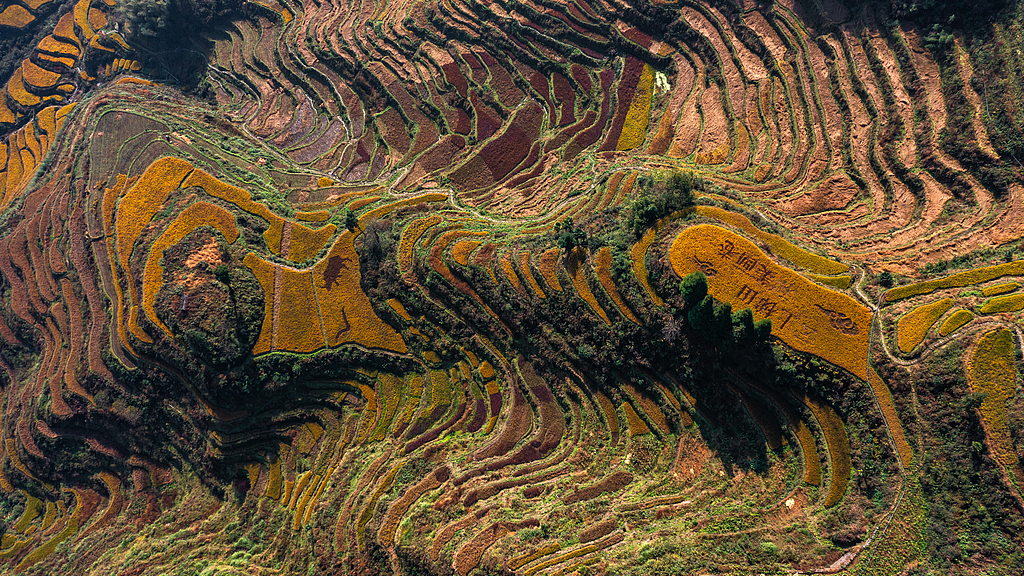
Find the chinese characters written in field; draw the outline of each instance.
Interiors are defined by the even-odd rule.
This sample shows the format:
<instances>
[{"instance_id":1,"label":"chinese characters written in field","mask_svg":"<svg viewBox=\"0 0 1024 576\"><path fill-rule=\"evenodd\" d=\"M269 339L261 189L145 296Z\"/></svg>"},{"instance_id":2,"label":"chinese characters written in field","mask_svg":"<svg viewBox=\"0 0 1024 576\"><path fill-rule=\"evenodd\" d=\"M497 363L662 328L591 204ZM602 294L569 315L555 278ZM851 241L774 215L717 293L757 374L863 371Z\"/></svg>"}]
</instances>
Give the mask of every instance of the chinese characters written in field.
<instances>
[{"instance_id":1,"label":"chinese characters written in field","mask_svg":"<svg viewBox=\"0 0 1024 576\"><path fill-rule=\"evenodd\" d=\"M739 301L749 306L756 315L779 323L779 329L783 329L793 318L792 312L770 296L777 294L787 294L792 290L787 284L780 281L769 263L764 262L759 258L736 248L735 243L726 239L717 246L716 253L730 265L749 277L754 285L745 282L735 295Z\"/></svg>"}]
</instances>

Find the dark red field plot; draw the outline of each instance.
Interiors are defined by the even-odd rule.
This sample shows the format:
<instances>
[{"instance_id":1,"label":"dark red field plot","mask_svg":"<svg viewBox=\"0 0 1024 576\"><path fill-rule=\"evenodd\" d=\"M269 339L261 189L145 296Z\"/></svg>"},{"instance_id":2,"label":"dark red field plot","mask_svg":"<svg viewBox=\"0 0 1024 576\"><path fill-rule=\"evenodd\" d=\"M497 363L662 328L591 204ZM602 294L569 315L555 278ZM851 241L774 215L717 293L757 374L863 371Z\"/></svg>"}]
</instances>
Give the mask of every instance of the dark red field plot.
<instances>
[{"instance_id":1,"label":"dark red field plot","mask_svg":"<svg viewBox=\"0 0 1024 576\"><path fill-rule=\"evenodd\" d=\"M498 415L500 411L503 404L503 396L499 391L494 393L490 393L488 397L490 413L492 417Z\"/></svg>"},{"instance_id":2,"label":"dark red field plot","mask_svg":"<svg viewBox=\"0 0 1024 576\"><path fill-rule=\"evenodd\" d=\"M45 314L46 308L40 296L37 284L34 279L33 270L28 257L25 225L21 225L10 237L9 250L11 261L20 272L28 297L29 303L34 311L39 314Z\"/></svg>"},{"instance_id":3,"label":"dark red field plot","mask_svg":"<svg viewBox=\"0 0 1024 576\"><path fill-rule=\"evenodd\" d=\"M426 173L430 173L450 165L456 156L465 149L465 138L458 135L447 135L432 148L421 156L417 161Z\"/></svg>"},{"instance_id":4,"label":"dark red field plot","mask_svg":"<svg viewBox=\"0 0 1024 576\"><path fill-rule=\"evenodd\" d=\"M115 380L103 362L101 355L102 337L106 315L102 298L97 287L97 281L88 262L84 244L85 228L84 216L82 212L81 204L78 204L69 221L69 236L71 260L79 274L78 281L86 296L89 307L89 323L90 329L88 349L89 353L89 370L110 382ZM0 266L3 262L3 246L0 242Z\"/></svg>"},{"instance_id":5,"label":"dark red field plot","mask_svg":"<svg viewBox=\"0 0 1024 576\"><path fill-rule=\"evenodd\" d=\"M471 456L473 460L479 461L506 454L529 432L531 425L531 418L525 397L517 388L513 386L512 391L513 401L509 411L509 417L499 435L491 442L480 449ZM485 467L480 467L465 473L453 481L457 485L461 485L468 480L485 472Z\"/></svg>"},{"instance_id":6,"label":"dark red field plot","mask_svg":"<svg viewBox=\"0 0 1024 576\"><path fill-rule=\"evenodd\" d=\"M585 149L597 142L604 130L605 125L608 119L610 106L610 98L609 89L614 78L614 71L610 69L602 71L599 75L600 83L600 93L603 94L600 112L596 120L590 127L576 135L566 146L563 152L563 160L567 161L574 158ZM586 117L590 118L589 110Z\"/></svg>"},{"instance_id":7,"label":"dark red field plot","mask_svg":"<svg viewBox=\"0 0 1024 576\"><path fill-rule=\"evenodd\" d=\"M374 155L369 166L369 170L366 175L366 179L372 180L377 178L384 170L388 165L388 157L381 148L382 147L377 146L374 151Z\"/></svg>"},{"instance_id":8,"label":"dark red field plot","mask_svg":"<svg viewBox=\"0 0 1024 576\"><path fill-rule=\"evenodd\" d=\"M105 438L95 433L83 431L79 433L72 433L70 432L64 435L75 436L83 438L89 446L101 453L105 454L117 460L122 460L126 458L125 452Z\"/></svg>"},{"instance_id":9,"label":"dark red field plot","mask_svg":"<svg viewBox=\"0 0 1024 576\"><path fill-rule=\"evenodd\" d=\"M475 433L486 423L488 415L487 404L482 396L477 396L474 398L473 411L473 418L466 424L466 431L470 433Z\"/></svg>"},{"instance_id":10,"label":"dark red field plot","mask_svg":"<svg viewBox=\"0 0 1024 576\"><path fill-rule=\"evenodd\" d=\"M544 170L544 165L538 162L542 148L541 142L534 142L530 149L529 153L522 163L523 169L533 167L529 172L521 172L506 182L506 186L510 188L514 188L542 174Z\"/></svg>"},{"instance_id":11,"label":"dark red field plot","mask_svg":"<svg viewBox=\"0 0 1024 576\"><path fill-rule=\"evenodd\" d=\"M430 473L416 484L411 487L398 499L393 502L389 507L386 515L382 521L378 533L378 540L387 545L392 543L400 521L405 515L413 503L428 492L437 488L449 479L451 472L448 465L443 465Z\"/></svg>"},{"instance_id":12,"label":"dark red field plot","mask_svg":"<svg viewBox=\"0 0 1024 576\"><path fill-rule=\"evenodd\" d=\"M470 101L474 110L476 118L476 128L477 138L480 142L491 137L501 126L502 122L499 115L495 113L491 107L483 103L477 94L473 93L470 98Z\"/></svg>"},{"instance_id":13,"label":"dark red field plot","mask_svg":"<svg viewBox=\"0 0 1024 576\"><path fill-rule=\"evenodd\" d=\"M367 131L358 141L355 147L353 156L349 161L350 168L343 178L346 180L358 180L364 178L368 169L368 165L373 148L373 135L372 131Z\"/></svg>"},{"instance_id":14,"label":"dark red field plot","mask_svg":"<svg viewBox=\"0 0 1024 576\"><path fill-rule=\"evenodd\" d=\"M539 133L543 118L542 108L536 102L532 102L517 112L510 124L502 134L484 146L482 150L468 162L450 174L451 181L464 190L472 190L485 187L504 178L526 158Z\"/></svg>"},{"instance_id":15,"label":"dark red field plot","mask_svg":"<svg viewBox=\"0 0 1024 576\"><path fill-rule=\"evenodd\" d=\"M58 215L55 210L51 215L53 228L52 233L53 240L45 243L44 252L49 267L52 274L62 275L67 273L67 269L64 260L65 255L61 249L64 242L58 242L56 238L66 238L63 225L66 215Z\"/></svg>"},{"instance_id":16,"label":"dark red field plot","mask_svg":"<svg viewBox=\"0 0 1024 576\"><path fill-rule=\"evenodd\" d=\"M132 483L134 486L136 492L141 492L150 486L149 475L147 471L141 468L132 468Z\"/></svg>"},{"instance_id":17,"label":"dark red field plot","mask_svg":"<svg viewBox=\"0 0 1024 576\"><path fill-rule=\"evenodd\" d=\"M49 201L43 205L43 211L27 222L25 229L28 251L35 277L35 282L39 289L41 297L48 302L54 301L55 297L56 286L48 267L47 262L39 246L39 228L42 222L48 221L49 209Z\"/></svg>"},{"instance_id":18,"label":"dark red field plot","mask_svg":"<svg viewBox=\"0 0 1024 576\"><path fill-rule=\"evenodd\" d=\"M433 407L429 414L423 414L412 423L403 436L407 440L411 440L424 433L430 428L431 424L435 422L449 410L451 404L440 404ZM405 451L407 454L411 449Z\"/></svg>"},{"instance_id":19,"label":"dark red field plot","mask_svg":"<svg viewBox=\"0 0 1024 576\"><path fill-rule=\"evenodd\" d=\"M465 415L467 404L464 399L457 407L452 416L444 423L431 429L409 442L403 449L403 454L408 454L428 443L438 438L443 433L454 426Z\"/></svg>"},{"instance_id":20,"label":"dark red field plot","mask_svg":"<svg viewBox=\"0 0 1024 576\"><path fill-rule=\"evenodd\" d=\"M584 117L575 123L566 127L556 135L545 143L544 154L556 150L567 143L581 131L593 125L596 120L598 113L593 110L586 110Z\"/></svg>"},{"instance_id":21,"label":"dark red field plot","mask_svg":"<svg viewBox=\"0 0 1024 576\"><path fill-rule=\"evenodd\" d=\"M553 103L551 99L547 75L534 71L529 78L530 85L539 93L546 104L552 124L554 124L556 116L556 111Z\"/></svg>"},{"instance_id":22,"label":"dark red field plot","mask_svg":"<svg viewBox=\"0 0 1024 576\"><path fill-rule=\"evenodd\" d=\"M557 127L565 126L575 122L575 114L574 110L576 95L567 79L559 73L555 73L552 77L552 82L554 90L554 96L556 100L560 105Z\"/></svg>"},{"instance_id":23,"label":"dark red field plot","mask_svg":"<svg viewBox=\"0 0 1024 576\"><path fill-rule=\"evenodd\" d=\"M564 418L552 394L543 381L536 377L529 365L524 360L519 366L527 366L526 371L533 382L528 385L539 403L541 419L537 426L537 431L530 441L508 456L487 462L482 468L469 472L455 481L457 486L472 477L484 472L501 470L507 467L527 464L543 459L560 444L564 431ZM529 417L516 415L515 398L518 390L513 389L514 400L509 422L502 434L504 436L514 429L513 435L506 439L499 438L485 455L481 454L480 459L503 454L496 449L507 444L515 436L522 437L528 430ZM517 480L507 480L472 491L467 497L466 506L470 506L478 500L488 498L503 490L540 480L536 478L521 478ZM552 462L538 463L525 472L528 473L550 467L560 462L570 453L566 451ZM565 472L562 470L545 473L543 480Z\"/></svg>"},{"instance_id":24,"label":"dark red field plot","mask_svg":"<svg viewBox=\"0 0 1024 576\"><path fill-rule=\"evenodd\" d=\"M603 537L609 534L619 526L618 521L614 516L613 517L597 522L586 527L580 532L579 537L580 543L587 543Z\"/></svg>"},{"instance_id":25,"label":"dark red field plot","mask_svg":"<svg viewBox=\"0 0 1024 576\"><path fill-rule=\"evenodd\" d=\"M338 144L345 134L345 127L343 123L337 120L333 120L329 125L325 131L315 140L301 148L289 152L289 156L301 163L308 163L329 152L331 148Z\"/></svg>"},{"instance_id":26,"label":"dark red field plot","mask_svg":"<svg viewBox=\"0 0 1024 576\"><path fill-rule=\"evenodd\" d=\"M456 108L455 113L457 118L452 129L456 133L464 135L468 135L472 128L472 120L469 114L461 108Z\"/></svg>"},{"instance_id":27,"label":"dark red field plot","mask_svg":"<svg viewBox=\"0 0 1024 576\"><path fill-rule=\"evenodd\" d=\"M410 121L418 125L418 131L413 142L412 147L400 162L404 163L436 142L438 137L437 127L418 108L419 96L414 97L408 91L404 83L390 70L379 62L374 61L369 63L368 67L378 78L385 85L386 89L396 101ZM374 178L383 168L384 158L379 168L376 157L371 163L369 177Z\"/></svg>"},{"instance_id":28,"label":"dark red field plot","mask_svg":"<svg viewBox=\"0 0 1024 576\"><path fill-rule=\"evenodd\" d=\"M54 414L61 416L70 416L73 412L63 396L61 384L67 381L67 374L63 368L66 364L72 370L73 363L78 360L71 355L77 354L77 342L72 341L67 349L60 347L48 375L49 386ZM62 335L70 333L68 322L61 305L57 303L51 309L53 316L57 319L58 329L54 331L54 346L61 345Z\"/></svg>"},{"instance_id":29,"label":"dark red field plot","mask_svg":"<svg viewBox=\"0 0 1024 576\"><path fill-rule=\"evenodd\" d=\"M15 272L11 260L11 253L10 246L13 235L0 240L0 270L10 286L11 300L11 305L12 309L19 317L28 322L35 324L30 312L26 287L19 274Z\"/></svg>"},{"instance_id":30,"label":"dark red field plot","mask_svg":"<svg viewBox=\"0 0 1024 576\"><path fill-rule=\"evenodd\" d=\"M410 114L411 120L419 127L415 137L412 148L399 164L404 164L439 141L439 134L437 125L417 110Z\"/></svg>"},{"instance_id":31,"label":"dark red field plot","mask_svg":"<svg viewBox=\"0 0 1024 576\"><path fill-rule=\"evenodd\" d=\"M665 129L659 129L654 137L648 150L648 154L658 155L662 155L666 154L675 136L676 124L674 121L668 122L663 120L663 125L665 125ZM667 116L671 114L670 110L666 109L664 113Z\"/></svg>"},{"instance_id":32,"label":"dark red field plot","mask_svg":"<svg viewBox=\"0 0 1024 576\"><path fill-rule=\"evenodd\" d=\"M490 243L486 243L480 248L479 248L473 258L473 263L478 266L489 268L492 264L494 257L494 255L498 247L496 244ZM494 416L496 413L492 413Z\"/></svg>"},{"instance_id":33,"label":"dark red field plot","mask_svg":"<svg viewBox=\"0 0 1024 576\"><path fill-rule=\"evenodd\" d=\"M570 468L566 466L554 467L562 462L544 462L540 469L548 468L544 472L533 476L521 475L517 472L512 478L491 483L468 491L462 502L468 508L479 502L490 498L504 491L509 489L547 481L570 472ZM526 454L536 454L536 448L529 451L520 451L520 455L516 460L522 459L527 461ZM514 465L521 462L513 462Z\"/></svg>"},{"instance_id":34,"label":"dark red field plot","mask_svg":"<svg viewBox=\"0 0 1024 576\"><path fill-rule=\"evenodd\" d=\"M565 417L546 382L536 374L531 364L521 356L518 365L523 378L529 389L538 402L538 410L541 419L538 430L540 444L536 447L540 455L544 456L558 446L564 434Z\"/></svg>"},{"instance_id":35,"label":"dark red field plot","mask_svg":"<svg viewBox=\"0 0 1024 576\"><path fill-rule=\"evenodd\" d=\"M450 84L455 87L456 91L464 98L468 96L468 83L461 70L456 62L450 62L443 65L442 68L446 81Z\"/></svg>"},{"instance_id":36,"label":"dark red field plot","mask_svg":"<svg viewBox=\"0 0 1024 576\"><path fill-rule=\"evenodd\" d=\"M531 145L538 137L543 120L543 110L536 102L532 102L517 112L508 129L499 137L484 147L482 154L495 181L499 181L503 179L517 166L524 160L529 152Z\"/></svg>"},{"instance_id":37,"label":"dark red field plot","mask_svg":"<svg viewBox=\"0 0 1024 576\"><path fill-rule=\"evenodd\" d=\"M522 492L524 498L528 499L532 499L537 497L541 495L545 492L544 488L540 486L529 486L524 488Z\"/></svg>"},{"instance_id":38,"label":"dark red field plot","mask_svg":"<svg viewBox=\"0 0 1024 576\"><path fill-rule=\"evenodd\" d=\"M481 49L477 49L473 52L485 66L489 68L497 64L497 60L493 56L487 52Z\"/></svg>"},{"instance_id":39,"label":"dark red field plot","mask_svg":"<svg viewBox=\"0 0 1024 576\"><path fill-rule=\"evenodd\" d=\"M90 489L83 489L78 491L78 494L81 499L81 510L79 516L80 527L86 525L88 520L96 513L102 500L102 496L94 490Z\"/></svg>"},{"instance_id":40,"label":"dark red field plot","mask_svg":"<svg viewBox=\"0 0 1024 576\"><path fill-rule=\"evenodd\" d=\"M60 368L65 358L65 351L61 334L51 318L46 318L46 327L50 337L45 339L47 346L53 346L53 351L49 352L47 360L39 373L39 384L36 394L41 395L44 387L48 385L52 403L51 409L56 415L64 417L72 415L72 411L65 401L62 391L62 376Z\"/></svg>"},{"instance_id":41,"label":"dark red field plot","mask_svg":"<svg viewBox=\"0 0 1024 576\"><path fill-rule=\"evenodd\" d=\"M532 21L526 21L525 26L534 31L541 34L546 34L547 30L543 27L537 23Z\"/></svg>"},{"instance_id":42,"label":"dark red field plot","mask_svg":"<svg viewBox=\"0 0 1024 576\"><path fill-rule=\"evenodd\" d=\"M584 35L588 35L589 34L588 30L584 28L575 22L564 13L553 9L549 9L544 12L548 15L558 19L574 30Z\"/></svg>"},{"instance_id":43,"label":"dark red field plot","mask_svg":"<svg viewBox=\"0 0 1024 576\"><path fill-rule=\"evenodd\" d=\"M604 142L598 151L602 152L615 150L638 85L645 64L637 58L627 57L624 62L622 74L618 83L616 109Z\"/></svg>"},{"instance_id":44,"label":"dark red field plot","mask_svg":"<svg viewBox=\"0 0 1024 576\"><path fill-rule=\"evenodd\" d=\"M460 55L470 69L472 80L478 84L482 85L486 82L487 76L487 70L474 53L470 52L461 53Z\"/></svg>"},{"instance_id":45,"label":"dark red field plot","mask_svg":"<svg viewBox=\"0 0 1024 576\"><path fill-rule=\"evenodd\" d=\"M102 472L97 475L103 482L106 486L108 494L108 504L106 509L101 515L82 535L85 536L99 530L110 522L119 515L124 501L121 491L121 479L113 474L106 472Z\"/></svg>"},{"instance_id":46,"label":"dark red field plot","mask_svg":"<svg viewBox=\"0 0 1024 576\"><path fill-rule=\"evenodd\" d=\"M464 503L468 508L479 501L487 499L507 489L547 480L568 472L568 467L551 468L551 469L536 476L520 477L504 480L471 490L467 493ZM525 464L539 460L541 456L537 446L540 441L534 440L521 448L513 455L500 460L488 463L484 470L490 472L502 470L507 467Z\"/></svg>"},{"instance_id":47,"label":"dark red field plot","mask_svg":"<svg viewBox=\"0 0 1024 576\"><path fill-rule=\"evenodd\" d=\"M578 406L574 405L572 407L574 422L572 439L560 443L562 447L559 453L554 454L545 460L521 467L514 472L513 476L520 477L536 473L547 468L551 468L565 461L569 456L573 454L575 448L578 444L582 430L582 428L579 424L581 416L581 410Z\"/></svg>"},{"instance_id":48,"label":"dark red field plot","mask_svg":"<svg viewBox=\"0 0 1024 576\"><path fill-rule=\"evenodd\" d=\"M596 11L584 0L574 0L568 3L567 6L571 14L582 20L591 20L599 17ZM581 10L581 9L586 11L585 15Z\"/></svg>"},{"instance_id":49,"label":"dark red field plot","mask_svg":"<svg viewBox=\"0 0 1024 576\"><path fill-rule=\"evenodd\" d=\"M453 536L460 530L465 529L485 517L487 514L496 509L495 506L481 508L474 512L469 512L460 519L450 523L436 533L428 551L428 557L435 561L438 559L441 549L450 542Z\"/></svg>"},{"instance_id":50,"label":"dark red field plot","mask_svg":"<svg viewBox=\"0 0 1024 576\"><path fill-rule=\"evenodd\" d=\"M170 469L154 461L137 455L133 455L127 460L128 464L132 466L145 468L150 476L150 482L155 486L160 486L168 484L174 480Z\"/></svg>"},{"instance_id":51,"label":"dark red field plot","mask_svg":"<svg viewBox=\"0 0 1024 576\"><path fill-rule=\"evenodd\" d=\"M574 80L579 84L581 89L584 94L589 95L593 87L593 82L590 73L584 68L578 64L574 63L570 66L570 73Z\"/></svg>"},{"instance_id":52,"label":"dark red field plot","mask_svg":"<svg viewBox=\"0 0 1024 576\"><path fill-rule=\"evenodd\" d=\"M646 50L651 46L652 40L651 36L644 32L636 28L630 28L622 33L625 37L639 46Z\"/></svg>"}]
</instances>

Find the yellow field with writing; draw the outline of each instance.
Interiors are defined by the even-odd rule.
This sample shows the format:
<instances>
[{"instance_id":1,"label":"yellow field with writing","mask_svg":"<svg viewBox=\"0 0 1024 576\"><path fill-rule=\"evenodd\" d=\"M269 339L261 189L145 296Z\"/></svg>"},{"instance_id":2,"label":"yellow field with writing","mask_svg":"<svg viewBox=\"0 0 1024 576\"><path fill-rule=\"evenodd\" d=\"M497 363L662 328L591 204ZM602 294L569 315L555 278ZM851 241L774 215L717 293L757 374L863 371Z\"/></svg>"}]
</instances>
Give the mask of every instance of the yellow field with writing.
<instances>
[{"instance_id":1,"label":"yellow field with writing","mask_svg":"<svg viewBox=\"0 0 1024 576\"><path fill-rule=\"evenodd\" d=\"M772 334L794 348L822 357L862 378L866 377L869 329L871 317L868 309L849 297L817 285L792 270L777 265L753 243L721 227L704 224L685 229L672 241L670 257L673 268L680 277L699 270L707 276L709 293L719 300L730 303L734 311L750 307L756 320L768 318L772 320Z\"/></svg>"}]
</instances>

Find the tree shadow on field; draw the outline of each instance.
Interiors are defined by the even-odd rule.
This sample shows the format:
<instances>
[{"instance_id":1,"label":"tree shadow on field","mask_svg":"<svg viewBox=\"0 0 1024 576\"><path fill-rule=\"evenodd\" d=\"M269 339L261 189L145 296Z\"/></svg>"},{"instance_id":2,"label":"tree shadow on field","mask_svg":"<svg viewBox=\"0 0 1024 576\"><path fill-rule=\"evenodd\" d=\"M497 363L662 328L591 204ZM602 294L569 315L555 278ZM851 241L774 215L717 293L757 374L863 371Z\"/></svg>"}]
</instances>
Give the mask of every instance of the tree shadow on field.
<instances>
[{"instance_id":1,"label":"tree shadow on field","mask_svg":"<svg viewBox=\"0 0 1024 576\"><path fill-rule=\"evenodd\" d=\"M228 30L236 19L255 16L254 10L240 0L125 0L124 6L126 34L130 42L136 49L143 67L152 71L155 78L160 78L184 88L196 87L204 77L216 39L226 39Z\"/></svg>"},{"instance_id":2,"label":"tree shadow on field","mask_svg":"<svg viewBox=\"0 0 1024 576\"><path fill-rule=\"evenodd\" d=\"M706 389L701 393L695 392L697 415L695 419L697 429L707 446L721 462L728 476L733 477L737 470L759 474L765 473L769 468L767 441L738 396L723 384L717 384L714 391Z\"/></svg>"}]
</instances>

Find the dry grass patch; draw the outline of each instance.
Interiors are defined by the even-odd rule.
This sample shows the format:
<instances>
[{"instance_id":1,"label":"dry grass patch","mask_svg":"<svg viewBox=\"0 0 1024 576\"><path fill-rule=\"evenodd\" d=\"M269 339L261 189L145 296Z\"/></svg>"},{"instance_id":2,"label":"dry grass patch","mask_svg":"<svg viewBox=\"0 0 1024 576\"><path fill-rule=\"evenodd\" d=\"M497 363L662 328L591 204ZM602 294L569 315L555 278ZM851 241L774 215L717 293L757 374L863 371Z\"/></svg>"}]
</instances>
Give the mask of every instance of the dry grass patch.
<instances>
[{"instance_id":1,"label":"dry grass patch","mask_svg":"<svg viewBox=\"0 0 1024 576\"><path fill-rule=\"evenodd\" d=\"M541 298L547 298L543 290L537 281L530 268L529 262L530 260L530 252L523 252L518 254L518 259L520 270L535 294Z\"/></svg>"},{"instance_id":2,"label":"dry grass patch","mask_svg":"<svg viewBox=\"0 0 1024 576\"><path fill-rule=\"evenodd\" d=\"M399 267L401 271L407 272L412 270L415 253L415 247L417 242L427 229L440 223L444 219L438 215L432 215L430 216L418 219L407 225L403 231L399 241L398 258Z\"/></svg>"},{"instance_id":3,"label":"dry grass patch","mask_svg":"<svg viewBox=\"0 0 1024 576\"><path fill-rule=\"evenodd\" d=\"M9 4L0 14L0 27L7 27L19 29L22 28L35 20L35 17L24 7L17 4Z\"/></svg>"},{"instance_id":4,"label":"dry grass patch","mask_svg":"<svg viewBox=\"0 0 1024 576\"><path fill-rule=\"evenodd\" d=\"M177 189L193 170L192 165L185 161L174 157L164 157L150 165L135 184L121 199L117 206L115 226L120 263L125 270L129 270L129 261L136 240L172 192Z\"/></svg>"},{"instance_id":5,"label":"dry grass patch","mask_svg":"<svg viewBox=\"0 0 1024 576\"><path fill-rule=\"evenodd\" d=\"M643 419L639 416L630 403L624 402L622 405L622 409L626 416L629 429L630 436L634 437L650 433L651 431L649 427Z\"/></svg>"},{"instance_id":6,"label":"dry grass patch","mask_svg":"<svg viewBox=\"0 0 1024 576\"><path fill-rule=\"evenodd\" d=\"M640 324L639 319L634 315L617 289L611 275L613 257L610 246L605 246L598 250L595 256L594 262L595 266L595 272L601 284L620 312L630 320L635 323Z\"/></svg>"},{"instance_id":7,"label":"dry grass patch","mask_svg":"<svg viewBox=\"0 0 1024 576\"><path fill-rule=\"evenodd\" d=\"M607 314L597 301L589 285L585 276L585 271L586 253L581 249L575 249L566 259L566 268L577 292L588 304L592 309L606 324L610 325L611 322Z\"/></svg>"},{"instance_id":8,"label":"dry grass patch","mask_svg":"<svg viewBox=\"0 0 1024 576\"><path fill-rule=\"evenodd\" d=\"M553 248L542 253L539 259L539 268L544 279L550 289L557 291L563 291L557 277L557 265L561 251L557 248Z\"/></svg>"}]
</instances>

